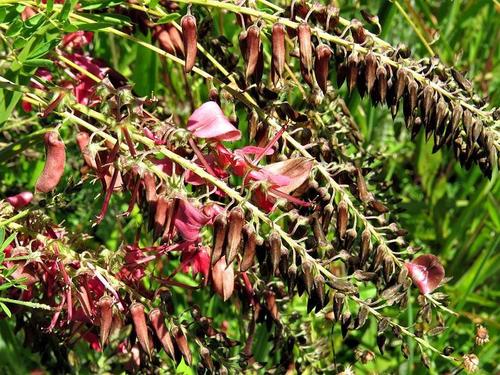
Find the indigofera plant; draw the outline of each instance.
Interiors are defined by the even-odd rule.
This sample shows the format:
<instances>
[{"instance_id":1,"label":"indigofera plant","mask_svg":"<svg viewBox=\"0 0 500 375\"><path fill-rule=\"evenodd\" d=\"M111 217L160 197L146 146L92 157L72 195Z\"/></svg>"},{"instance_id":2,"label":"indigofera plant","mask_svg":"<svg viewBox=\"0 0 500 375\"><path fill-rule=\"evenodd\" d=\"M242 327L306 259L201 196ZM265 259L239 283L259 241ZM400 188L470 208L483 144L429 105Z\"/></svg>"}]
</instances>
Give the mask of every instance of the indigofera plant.
<instances>
[{"instance_id":1,"label":"indigofera plant","mask_svg":"<svg viewBox=\"0 0 500 375\"><path fill-rule=\"evenodd\" d=\"M418 349L424 366L431 367L429 355L436 355L470 371L479 364L474 353L460 358L429 339L446 329L443 314L451 314L445 292L435 290L446 283L444 267L435 255L426 253L411 259L418 250L409 245L405 230L397 223L395 197L377 178L384 157L364 147L361 132L342 96L344 82L348 92L369 98L373 104L387 107L395 119L401 105L404 120L414 139L422 128L427 139L433 136L434 152L447 144L466 168L476 163L488 178L498 169L500 144L496 109L489 109L462 74L434 58L412 59L406 46L392 47L365 28L361 20L343 20L337 7L294 1L285 9L264 0L265 10L257 4L238 5L231 2L195 0L184 10L185 0L153 3L123 2L113 8L107 3L26 3L23 18L70 31L47 51L50 74L40 68L32 71L29 88L6 80L6 86L24 94L19 115L37 111L59 130L42 127L46 154L45 165L34 190L46 194L44 205L28 191L5 198L10 205L0 203L0 226L12 236L2 265L24 284L6 288L9 298L19 300L15 317L32 351L40 351L44 336L56 336L71 349L83 340L107 357L106 371L144 371L165 366L196 365L200 373L233 373L244 370L284 372L337 373L351 360L339 364L327 337L316 337L314 325L336 325L343 339L356 338L374 321L374 339L382 356L398 346L406 359ZM166 89L147 99L138 95L128 72L118 73L116 61L106 61L94 50L106 34L159 55ZM81 194L92 200L98 195L93 181L100 181L100 212L93 213L92 223L62 224L43 206L58 211L58 203ZM101 236L99 230L113 225L120 222L121 238L96 246L89 234ZM403 325L398 314L416 301L418 311L416 324ZM364 364L375 359L375 353L359 348L352 357ZM226 35L211 12L232 20L232 35ZM81 182L63 187L60 183L65 167ZM380 29L378 17L363 13L368 23ZM7 13L20 17L15 3L6 2ZM478 329L475 342L486 343L490 337ZM269 344L276 356L264 355L259 346ZM54 356L66 364L70 360L58 351ZM421 291L412 299L412 283ZM101 12L117 12L107 19ZM48 310L32 313L30 307ZM58 20L47 17L53 11Z\"/></svg>"}]
</instances>

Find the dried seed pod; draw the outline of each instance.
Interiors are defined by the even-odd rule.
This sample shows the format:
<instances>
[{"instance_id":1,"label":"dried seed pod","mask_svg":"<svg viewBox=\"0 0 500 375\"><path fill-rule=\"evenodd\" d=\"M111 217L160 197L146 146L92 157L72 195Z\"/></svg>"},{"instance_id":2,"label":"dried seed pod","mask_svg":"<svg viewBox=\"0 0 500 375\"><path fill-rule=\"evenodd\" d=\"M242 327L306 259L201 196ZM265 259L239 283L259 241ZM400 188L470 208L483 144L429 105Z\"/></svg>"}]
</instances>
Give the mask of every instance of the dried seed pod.
<instances>
[{"instance_id":1,"label":"dried seed pod","mask_svg":"<svg viewBox=\"0 0 500 375\"><path fill-rule=\"evenodd\" d=\"M243 225L245 220L243 211L240 207L236 207L229 212L228 223L227 239L226 243L225 252L227 265L231 264L235 258L237 254L238 248L240 244Z\"/></svg>"},{"instance_id":2,"label":"dried seed pod","mask_svg":"<svg viewBox=\"0 0 500 375\"><path fill-rule=\"evenodd\" d=\"M254 228L250 224L246 224L243 228L242 232L243 236L243 254L242 259L240 265L240 271L243 272L247 271L253 264L255 255L256 247L256 234Z\"/></svg>"},{"instance_id":3,"label":"dried seed pod","mask_svg":"<svg viewBox=\"0 0 500 375\"><path fill-rule=\"evenodd\" d=\"M358 270L355 271L352 276L357 280L360 281L374 281L376 280L378 276L377 273L373 272L363 271L358 269Z\"/></svg>"},{"instance_id":4,"label":"dried seed pod","mask_svg":"<svg viewBox=\"0 0 500 375\"><path fill-rule=\"evenodd\" d=\"M284 25L280 23L275 23L272 28L272 58L271 75L274 86L281 79L284 70L286 54L285 41L285 35L286 29Z\"/></svg>"},{"instance_id":5,"label":"dried seed pod","mask_svg":"<svg viewBox=\"0 0 500 375\"><path fill-rule=\"evenodd\" d=\"M333 301L333 310L335 318L338 322L340 320L345 300L345 295L341 293L335 293Z\"/></svg>"},{"instance_id":6,"label":"dried seed pod","mask_svg":"<svg viewBox=\"0 0 500 375\"><path fill-rule=\"evenodd\" d=\"M363 266L364 265L368 259L370 253L372 249L371 236L369 229L365 228L367 229L364 229L361 236L360 257L360 262Z\"/></svg>"},{"instance_id":7,"label":"dried seed pod","mask_svg":"<svg viewBox=\"0 0 500 375\"><path fill-rule=\"evenodd\" d=\"M301 22L298 27L297 30L299 46L300 60L301 71L304 79L310 86L313 86L312 76L313 60L312 51L311 30L309 26L306 22Z\"/></svg>"},{"instance_id":8,"label":"dried seed pod","mask_svg":"<svg viewBox=\"0 0 500 375\"><path fill-rule=\"evenodd\" d=\"M325 296L324 285L325 281L322 275L318 274L314 277L314 290L317 298L316 311L319 312L325 305Z\"/></svg>"},{"instance_id":9,"label":"dried seed pod","mask_svg":"<svg viewBox=\"0 0 500 375\"><path fill-rule=\"evenodd\" d=\"M156 209L154 219L154 237L157 238L163 235L167 213L169 208L170 204L169 200L164 196L160 196L157 200L156 205Z\"/></svg>"},{"instance_id":10,"label":"dried seed pod","mask_svg":"<svg viewBox=\"0 0 500 375\"><path fill-rule=\"evenodd\" d=\"M348 309L347 311L344 312L341 317L341 327L342 337L345 338L349 329L351 329L352 319L351 314Z\"/></svg>"},{"instance_id":11,"label":"dried seed pod","mask_svg":"<svg viewBox=\"0 0 500 375\"><path fill-rule=\"evenodd\" d=\"M313 284L312 265L310 261L306 260L305 262L304 260L301 266L304 278L305 286L308 293L310 296Z\"/></svg>"},{"instance_id":12,"label":"dried seed pod","mask_svg":"<svg viewBox=\"0 0 500 375\"><path fill-rule=\"evenodd\" d=\"M384 354L385 350L386 340L387 342L387 337L384 335L378 335L377 338L377 345L379 349L381 354Z\"/></svg>"},{"instance_id":13,"label":"dried seed pod","mask_svg":"<svg viewBox=\"0 0 500 375\"><path fill-rule=\"evenodd\" d=\"M422 101L422 110L425 123L426 121L427 123L430 119L432 110L434 103L434 91L432 87L431 86L427 86L423 88Z\"/></svg>"},{"instance_id":14,"label":"dried seed pod","mask_svg":"<svg viewBox=\"0 0 500 375\"><path fill-rule=\"evenodd\" d=\"M276 301L276 294L272 291L269 290L265 292L265 294L266 306L271 316L274 320L279 321L280 319L280 315Z\"/></svg>"},{"instance_id":15,"label":"dried seed pod","mask_svg":"<svg viewBox=\"0 0 500 375\"><path fill-rule=\"evenodd\" d=\"M172 334L173 336L178 349L179 349L184 359L188 365L191 365L192 361L192 356L191 351L188 344L187 339L182 328L181 328L174 326L172 329Z\"/></svg>"},{"instance_id":16,"label":"dried seed pod","mask_svg":"<svg viewBox=\"0 0 500 375\"><path fill-rule=\"evenodd\" d=\"M297 267L295 264L291 264L288 270L288 281L289 293L292 294L293 294L297 279Z\"/></svg>"},{"instance_id":17,"label":"dried seed pod","mask_svg":"<svg viewBox=\"0 0 500 375\"><path fill-rule=\"evenodd\" d=\"M386 283L389 283L393 276L395 272L395 265L393 259L388 255L386 255L383 260L383 270L384 276Z\"/></svg>"},{"instance_id":18,"label":"dried seed pod","mask_svg":"<svg viewBox=\"0 0 500 375\"><path fill-rule=\"evenodd\" d=\"M166 353L173 359L175 358L175 350L173 342L164 320L164 317L160 309L156 308L151 310L149 314L149 319L156 335L158 339L162 345Z\"/></svg>"},{"instance_id":19,"label":"dried seed pod","mask_svg":"<svg viewBox=\"0 0 500 375\"><path fill-rule=\"evenodd\" d=\"M377 248L373 264L372 265L374 271L378 270L380 267L381 266L386 254L386 246L382 244L380 244Z\"/></svg>"},{"instance_id":20,"label":"dried seed pod","mask_svg":"<svg viewBox=\"0 0 500 375\"><path fill-rule=\"evenodd\" d=\"M167 30L169 36L172 44L173 45L175 50L175 54L179 56L184 56L185 52L184 49L184 45L182 40L182 36L180 32L173 24L169 23L164 25L166 30Z\"/></svg>"},{"instance_id":21,"label":"dried seed pod","mask_svg":"<svg viewBox=\"0 0 500 375\"><path fill-rule=\"evenodd\" d=\"M340 9L332 5L327 5L327 16L325 30L328 32L332 31L339 24L340 16Z\"/></svg>"},{"instance_id":22,"label":"dried seed pod","mask_svg":"<svg viewBox=\"0 0 500 375\"><path fill-rule=\"evenodd\" d=\"M104 347L108 339L110 333L113 316L112 306L113 304L113 300L111 297L104 295L106 296L101 297L98 303L99 308L100 330L100 341L101 347Z\"/></svg>"},{"instance_id":23,"label":"dried seed pod","mask_svg":"<svg viewBox=\"0 0 500 375\"><path fill-rule=\"evenodd\" d=\"M200 349L200 356L204 367L212 372L213 374L215 369L214 366L209 349L203 346Z\"/></svg>"},{"instance_id":24,"label":"dried seed pod","mask_svg":"<svg viewBox=\"0 0 500 375\"><path fill-rule=\"evenodd\" d=\"M248 55L247 54L247 38L248 34L246 30L242 30L239 34L238 39L241 55L246 63L248 62L247 59Z\"/></svg>"},{"instance_id":25,"label":"dried seed pod","mask_svg":"<svg viewBox=\"0 0 500 375\"><path fill-rule=\"evenodd\" d=\"M47 193L55 189L61 178L64 172L66 156L64 143L60 140L57 132L53 131L50 131L45 134L44 139L46 154L46 159L43 171L37 180L35 188L37 192Z\"/></svg>"},{"instance_id":26,"label":"dried seed pod","mask_svg":"<svg viewBox=\"0 0 500 375\"><path fill-rule=\"evenodd\" d=\"M369 24L374 25L377 29L378 30L374 33L379 34L381 31L381 26L379 21L379 17L376 15L374 15L363 9L360 11L363 17Z\"/></svg>"},{"instance_id":27,"label":"dried seed pod","mask_svg":"<svg viewBox=\"0 0 500 375\"><path fill-rule=\"evenodd\" d=\"M325 95L327 91L327 85L329 73L329 62L332 55L332 50L326 45L321 43L317 46L315 50L316 56L315 64L314 66L315 74L318 85Z\"/></svg>"},{"instance_id":28,"label":"dried seed pod","mask_svg":"<svg viewBox=\"0 0 500 375\"><path fill-rule=\"evenodd\" d=\"M135 329L136 334L139 342L143 350L150 356L151 356L150 338L149 337L147 325L145 316L144 307L140 302L134 302L129 308L131 314Z\"/></svg>"},{"instance_id":29,"label":"dried seed pod","mask_svg":"<svg viewBox=\"0 0 500 375\"><path fill-rule=\"evenodd\" d=\"M346 250L350 250L352 245L357 237L357 232L355 228L351 228L346 231L346 237L344 242L344 246ZM358 265L359 259L356 257L352 257L356 259L356 262L355 267Z\"/></svg>"},{"instance_id":30,"label":"dried seed pod","mask_svg":"<svg viewBox=\"0 0 500 375\"><path fill-rule=\"evenodd\" d=\"M387 78L387 72L386 68L382 65L378 65L376 72L377 82L377 91L378 99L380 103L384 103L386 101L388 85Z\"/></svg>"},{"instance_id":31,"label":"dried seed pod","mask_svg":"<svg viewBox=\"0 0 500 375\"><path fill-rule=\"evenodd\" d=\"M214 220L214 229L213 242L214 240L211 256L211 264L213 265L218 262L221 258L223 254L223 247L225 242L227 229L227 220L225 212L221 212Z\"/></svg>"},{"instance_id":32,"label":"dried seed pod","mask_svg":"<svg viewBox=\"0 0 500 375\"><path fill-rule=\"evenodd\" d=\"M281 237L276 231L272 231L268 238L270 254L270 256L272 268L272 275L276 275L276 272L278 268L280 260L282 248L282 244Z\"/></svg>"},{"instance_id":33,"label":"dried seed pod","mask_svg":"<svg viewBox=\"0 0 500 375\"><path fill-rule=\"evenodd\" d=\"M181 21L182 33L183 45L185 53L185 61L184 72L189 73L192 69L196 61L197 47L197 29L196 20L193 15L188 14L182 17Z\"/></svg>"},{"instance_id":34,"label":"dried seed pod","mask_svg":"<svg viewBox=\"0 0 500 375\"><path fill-rule=\"evenodd\" d=\"M232 265L226 266L225 256L223 256L213 265L211 274L212 286L214 290L218 295L222 297L224 301L229 299L233 293L234 289L234 270Z\"/></svg>"},{"instance_id":35,"label":"dried seed pod","mask_svg":"<svg viewBox=\"0 0 500 375\"><path fill-rule=\"evenodd\" d=\"M348 68L347 76L347 80L349 92L353 93L352 92L356 86L357 79L358 79L359 66L360 60L359 55L356 51L352 51L347 60L347 70Z\"/></svg>"},{"instance_id":36,"label":"dried seed pod","mask_svg":"<svg viewBox=\"0 0 500 375\"><path fill-rule=\"evenodd\" d=\"M346 232L349 219L347 203L343 200L341 200L338 205L337 210L337 232L340 239L344 238Z\"/></svg>"},{"instance_id":37,"label":"dried seed pod","mask_svg":"<svg viewBox=\"0 0 500 375\"><path fill-rule=\"evenodd\" d=\"M323 232L328 232L329 227L333 216L334 208L333 204L329 203L324 208L322 212L323 215L322 220L322 228Z\"/></svg>"},{"instance_id":38,"label":"dried seed pod","mask_svg":"<svg viewBox=\"0 0 500 375\"><path fill-rule=\"evenodd\" d=\"M366 182L363 176L361 168L356 168L356 176L358 193L359 197L362 202L367 202L371 200L373 195L369 194Z\"/></svg>"},{"instance_id":39,"label":"dried seed pod","mask_svg":"<svg viewBox=\"0 0 500 375\"><path fill-rule=\"evenodd\" d=\"M396 94L395 99L396 103L397 103L405 91L407 78L407 74L404 68L400 68L397 70L396 77Z\"/></svg>"},{"instance_id":40,"label":"dried seed pod","mask_svg":"<svg viewBox=\"0 0 500 375\"><path fill-rule=\"evenodd\" d=\"M446 119L448 115L448 105L446 101L442 98L440 98L436 107L435 128L437 133L444 134L444 127Z\"/></svg>"},{"instance_id":41,"label":"dried seed pod","mask_svg":"<svg viewBox=\"0 0 500 375\"><path fill-rule=\"evenodd\" d=\"M354 19L351 20L350 27L353 38L355 43L361 44L365 42L366 40L366 32L364 28L362 23L358 20L354 18Z\"/></svg>"},{"instance_id":42,"label":"dried seed pod","mask_svg":"<svg viewBox=\"0 0 500 375\"><path fill-rule=\"evenodd\" d=\"M410 350L408 344L407 344L403 342L401 345L401 351L403 355L406 359L408 359L410 354Z\"/></svg>"},{"instance_id":43,"label":"dried seed pod","mask_svg":"<svg viewBox=\"0 0 500 375\"><path fill-rule=\"evenodd\" d=\"M348 70L347 65L345 62L342 62L337 65L337 87L340 88L341 88L347 77Z\"/></svg>"},{"instance_id":44,"label":"dried seed pod","mask_svg":"<svg viewBox=\"0 0 500 375\"><path fill-rule=\"evenodd\" d=\"M389 322L388 318L384 317L378 321L377 328L377 334L381 334L384 333L389 326Z\"/></svg>"},{"instance_id":45,"label":"dried seed pod","mask_svg":"<svg viewBox=\"0 0 500 375\"><path fill-rule=\"evenodd\" d=\"M245 75L247 79L252 76L255 72L258 64L259 56L262 52L261 48L260 31L259 27L256 25L250 25L247 30L247 35L245 39L246 57L245 59L247 63L246 71Z\"/></svg>"},{"instance_id":46,"label":"dried seed pod","mask_svg":"<svg viewBox=\"0 0 500 375\"><path fill-rule=\"evenodd\" d=\"M362 328L365 324L368 318L369 311L366 305L362 305L360 308L358 315L356 319L356 328L358 329Z\"/></svg>"},{"instance_id":47,"label":"dried seed pod","mask_svg":"<svg viewBox=\"0 0 500 375\"><path fill-rule=\"evenodd\" d=\"M369 94L371 93L375 83L376 79L377 59L375 55L372 51L369 51L365 57L365 67L364 71L366 83L366 87L367 91Z\"/></svg>"}]
</instances>

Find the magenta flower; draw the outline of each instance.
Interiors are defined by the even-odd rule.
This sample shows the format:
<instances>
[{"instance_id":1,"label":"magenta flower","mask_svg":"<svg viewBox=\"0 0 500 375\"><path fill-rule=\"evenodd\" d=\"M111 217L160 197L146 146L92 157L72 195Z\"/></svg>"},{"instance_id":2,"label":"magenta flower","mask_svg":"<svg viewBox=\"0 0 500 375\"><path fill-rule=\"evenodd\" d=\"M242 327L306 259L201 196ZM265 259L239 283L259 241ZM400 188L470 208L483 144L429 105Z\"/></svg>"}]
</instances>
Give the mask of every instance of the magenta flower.
<instances>
[{"instance_id":1,"label":"magenta flower","mask_svg":"<svg viewBox=\"0 0 500 375\"><path fill-rule=\"evenodd\" d=\"M188 121L187 129L196 137L210 139L218 141L233 141L241 138L241 132L232 125L226 117L217 103L213 101L208 101L193 112Z\"/></svg>"},{"instance_id":2,"label":"magenta flower","mask_svg":"<svg viewBox=\"0 0 500 375\"><path fill-rule=\"evenodd\" d=\"M205 280L207 280L209 272L210 266L210 256L205 246L200 246L195 248L193 246L188 249L189 250L182 253L182 266L183 272L187 272L191 268L193 275L200 273L204 276Z\"/></svg>"},{"instance_id":3,"label":"magenta flower","mask_svg":"<svg viewBox=\"0 0 500 375\"><path fill-rule=\"evenodd\" d=\"M15 209L19 209L24 207L30 203L33 198L33 194L31 192L25 191L12 196L6 198L7 202L11 204Z\"/></svg>"},{"instance_id":4,"label":"magenta flower","mask_svg":"<svg viewBox=\"0 0 500 375\"><path fill-rule=\"evenodd\" d=\"M76 48L79 49L91 43L93 38L93 32L89 31L78 30L78 31L66 34L63 38L62 41L63 46L70 49Z\"/></svg>"},{"instance_id":5,"label":"magenta flower","mask_svg":"<svg viewBox=\"0 0 500 375\"><path fill-rule=\"evenodd\" d=\"M432 292L439 286L445 275L445 271L443 267L436 256L431 254L426 254L418 257L411 262L405 263L405 265L414 283L419 289L422 294L427 294Z\"/></svg>"},{"instance_id":6,"label":"magenta flower","mask_svg":"<svg viewBox=\"0 0 500 375\"><path fill-rule=\"evenodd\" d=\"M178 208L175 219L175 226L178 231L183 238L187 241L192 242L198 240L200 233L201 228L209 222L210 218L205 215L188 201L187 199L180 199Z\"/></svg>"}]
</instances>

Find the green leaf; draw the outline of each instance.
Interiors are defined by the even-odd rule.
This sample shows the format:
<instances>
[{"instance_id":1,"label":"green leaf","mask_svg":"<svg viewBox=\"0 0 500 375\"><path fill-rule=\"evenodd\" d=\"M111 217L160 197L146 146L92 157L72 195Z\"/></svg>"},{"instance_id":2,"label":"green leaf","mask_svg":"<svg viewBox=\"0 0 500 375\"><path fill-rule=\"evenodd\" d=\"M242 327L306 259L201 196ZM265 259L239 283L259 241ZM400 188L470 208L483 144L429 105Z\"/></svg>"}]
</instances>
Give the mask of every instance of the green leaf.
<instances>
[{"instance_id":1,"label":"green leaf","mask_svg":"<svg viewBox=\"0 0 500 375\"><path fill-rule=\"evenodd\" d=\"M11 318L12 314L8 307L2 302L0 302L0 306L1 308L8 317Z\"/></svg>"},{"instance_id":2,"label":"green leaf","mask_svg":"<svg viewBox=\"0 0 500 375\"><path fill-rule=\"evenodd\" d=\"M84 10L91 10L105 8L109 8L122 3L122 1L116 0L102 0L94 1L90 0L92 1L86 1L80 2L81 7L80 8Z\"/></svg>"},{"instance_id":3,"label":"green leaf","mask_svg":"<svg viewBox=\"0 0 500 375\"><path fill-rule=\"evenodd\" d=\"M32 59L25 61L24 66L32 68L41 67L49 68L53 66L54 64L52 60L44 59Z\"/></svg>"},{"instance_id":4,"label":"green leaf","mask_svg":"<svg viewBox=\"0 0 500 375\"><path fill-rule=\"evenodd\" d=\"M154 23L158 25L159 25L168 23L176 20L180 18L182 16L178 13L171 13L162 17Z\"/></svg>"},{"instance_id":5,"label":"green leaf","mask_svg":"<svg viewBox=\"0 0 500 375\"><path fill-rule=\"evenodd\" d=\"M69 14L73 9L75 6L78 0L66 0L61 11L61 12L58 17L60 21L65 21L68 19L69 15Z\"/></svg>"},{"instance_id":6,"label":"green leaf","mask_svg":"<svg viewBox=\"0 0 500 375\"><path fill-rule=\"evenodd\" d=\"M4 241L3 242L0 246L0 253L4 254L3 253L3 252L8 245L13 241L17 234L18 233L14 232Z\"/></svg>"}]
</instances>

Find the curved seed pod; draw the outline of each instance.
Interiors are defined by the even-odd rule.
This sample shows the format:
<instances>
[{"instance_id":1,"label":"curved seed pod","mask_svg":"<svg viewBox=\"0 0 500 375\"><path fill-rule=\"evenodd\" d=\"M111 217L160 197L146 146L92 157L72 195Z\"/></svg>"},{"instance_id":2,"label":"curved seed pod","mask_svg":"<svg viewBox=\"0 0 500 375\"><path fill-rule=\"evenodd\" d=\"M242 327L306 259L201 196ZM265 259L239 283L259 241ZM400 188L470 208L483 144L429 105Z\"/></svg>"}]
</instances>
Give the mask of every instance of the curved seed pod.
<instances>
[{"instance_id":1,"label":"curved seed pod","mask_svg":"<svg viewBox=\"0 0 500 375\"><path fill-rule=\"evenodd\" d=\"M379 349L382 355L385 351L385 346L387 339L386 341L386 336L382 334L377 336L377 344Z\"/></svg>"},{"instance_id":2,"label":"curved seed pod","mask_svg":"<svg viewBox=\"0 0 500 375\"><path fill-rule=\"evenodd\" d=\"M347 74L347 80L349 92L353 93L352 92L356 86L357 78L358 78L359 66L360 61L358 53L354 50L349 56L347 60L348 73Z\"/></svg>"},{"instance_id":3,"label":"curved seed pod","mask_svg":"<svg viewBox=\"0 0 500 375\"><path fill-rule=\"evenodd\" d=\"M349 216L348 218L348 210L346 202L343 200L341 200L338 205L337 210L337 230L339 238L342 239L344 238L347 228Z\"/></svg>"},{"instance_id":4,"label":"curved seed pod","mask_svg":"<svg viewBox=\"0 0 500 375\"><path fill-rule=\"evenodd\" d=\"M270 251L270 255L272 267L272 275L276 275L276 272L278 268L281 256L281 251L282 247L281 236L275 231L273 231L269 236L268 240L269 244Z\"/></svg>"},{"instance_id":5,"label":"curved seed pod","mask_svg":"<svg viewBox=\"0 0 500 375\"><path fill-rule=\"evenodd\" d=\"M175 55L176 51L171 39L169 33L165 27L162 27L162 25L158 25L155 29L153 36L157 40L159 45L160 45L161 49L173 55Z\"/></svg>"},{"instance_id":6,"label":"curved seed pod","mask_svg":"<svg viewBox=\"0 0 500 375\"><path fill-rule=\"evenodd\" d=\"M362 233L361 237L360 258L360 262L363 266L364 265L368 259L370 253L372 248L371 239L371 234L369 230L365 228Z\"/></svg>"},{"instance_id":7,"label":"curved seed pod","mask_svg":"<svg viewBox=\"0 0 500 375\"><path fill-rule=\"evenodd\" d=\"M375 83L376 78L377 60L376 56L375 55L372 51L369 51L365 57L365 67L364 71L365 75L367 92L370 94L371 93Z\"/></svg>"},{"instance_id":8,"label":"curved seed pod","mask_svg":"<svg viewBox=\"0 0 500 375\"><path fill-rule=\"evenodd\" d=\"M185 52L181 34L173 24L169 23L165 25L165 29L166 29L170 38L171 42L174 47L175 51L175 54L180 56L184 56Z\"/></svg>"},{"instance_id":9,"label":"curved seed pod","mask_svg":"<svg viewBox=\"0 0 500 375\"><path fill-rule=\"evenodd\" d=\"M367 187L366 182L363 176L361 168L356 168L356 174L357 186L359 197L361 201L366 202L371 201L372 197L369 193Z\"/></svg>"},{"instance_id":10,"label":"curved seed pod","mask_svg":"<svg viewBox=\"0 0 500 375\"><path fill-rule=\"evenodd\" d=\"M349 310L348 310L344 312L341 317L341 327L342 337L345 338L348 332L348 330L352 328L352 319L351 314Z\"/></svg>"},{"instance_id":11,"label":"curved seed pod","mask_svg":"<svg viewBox=\"0 0 500 375\"><path fill-rule=\"evenodd\" d=\"M211 255L211 264L213 265L218 262L221 258L223 254L223 248L225 241L227 229L227 220L225 212L222 212L215 218L214 223L214 233L213 238L214 242Z\"/></svg>"},{"instance_id":12,"label":"curved seed pod","mask_svg":"<svg viewBox=\"0 0 500 375\"><path fill-rule=\"evenodd\" d=\"M334 208L333 204L330 203L325 206L323 210L322 225L323 232L328 232L329 227L333 216Z\"/></svg>"},{"instance_id":13,"label":"curved seed pod","mask_svg":"<svg viewBox=\"0 0 500 375\"><path fill-rule=\"evenodd\" d=\"M388 85L387 78L387 71L384 66L380 65L377 68L376 72L377 82L377 89L378 99L380 103L384 103L386 101Z\"/></svg>"},{"instance_id":14,"label":"curved seed pod","mask_svg":"<svg viewBox=\"0 0 500 375\"><path fill-rule=\"evenodd\" d=\"M191 365L192 361L192 356L191 351L188 344L187 339L182 328L177 327L173 327L172 329L172 333L174 337L176 344L185 360L188 365Z\"/></svg>"},{"instance_id":15,"label":"curved seed pod","mask_svg":"<svg viewBox=\"0 0 500 375\"><path fill-rule=\"evenodd\" d=\"M181 20L183 43L185 54L185 62L184 70L187 74L192 70L196 60L197 48L197 29L196 20L193 15L188 14L184 16Z\"/></svg>"},{"instance_id":16,"label":"curved seed pod","mask_svg":"<svg viewBox=\"0 0 500 375\"><path fill-rule=\"evenodd\" d=\"M246 30L242 30L239 34L238 39L239 46L241 54L246 64L247 62L247 38L248 34Z\"/></svg>"},{"instance_id":17,"label":"curved seed pod","mask_svg":"<svg viewBox=\"0 0 500 375\"><path fill-rule=\"evenodd\" d=\"M175 359L175 349L169 332L165 323L163 313L158 308L152 309L149 314L149 319L157 337L161 343L166 353L173 359Z\"/></svg>"},{"instance_id":18,"label":"curved seed pod","mask_svg":"<svg viewBox=\"0 0 500 375\"><path fill-rule=\"evenodd\" d=\"M55 189L61 178L64 172L66 156L64 143L59 138L58 133L54 131L50 131L45 134L44 139L46 151L46 160L43 171L37 180L35 188L37 192L47 193Z\"/></svg>"},{"instance_id":19,"label":"curved seed pod","mask_svg":"<svg viewBox=\"0 0 500 375\"><path fill-rule=\"evenodd\" d=\"M256 234L252 225L246 224L243 228L243 232L244 250L240 266L240 271L243 272L247 271L253 264L255 255L256 247Z\"/></svg>"},{"instance_id":20,"label":"curved seed pod","mask_svg":"<svg viewBox=\"0 0 500 375\"><path fill-rule=\"evenodd\" d=\"M332 55L332 50L327 45L323 44L319 44L315 49L316 57L314 68L315 70L315 74L318 85L325 94L327 90L327 85L329 73L329 62Z\"/></svg>"},{"instance_id":21,"label":"curved seed pod","mask_svg":"<svg viewBox=\"0 0 500 375\"><path fill-rule=\"evenodd\" d=\"M225 249L226 261L227 265L231 264L235 258L241 241L242 230L245 220L243 211L240 207L236 207L229 213L228 222L228 226L227 241Z\"/></svg>"},{"instance_id":22,"label":"curved seed pod","mask_svg":"<svg viewBox=\"0 0 500 375\"><path fill-rule=\"evenodd\" d=\"M312 38L310 26L305 22L301 22L298 27L297 30L299 46L300 60L301 71L304 79L310 86L313 86L312 70L313 66L312 45L311 36Z\"/></svg>"},{"instance_id":23,"label":"curved seed pod","mask_svg":"<svg viewBox=\"0 0 500 375\"><path fill-rule=\"evenodd\" d=\"M255 73L259 58L261 51L260 28L256 25L250 25L247 30L247 34L245 40L245 59L247 63L246 71L245 75L247 79Z\"/></svg>"},{"instance_id":24,"label":"curved seed pod","mask_svg":"<svg viewBox=\"0 0 500 375\"><path fill-rule=\"evenodd\" d=\"M110 333L113 317L112 307L113 303L113 299L108 296L104 296L100 298L98 304L99 308L100 328L100 342L102 348L107 341Z\"/></svg>"},{"instance_id":25,"label":"curved seed pod","mask_svg":"<svg viewBox=\"0 0 500 375\"><path fill-rule=\"evenodd\" d=\"M296 286L297 276L297 266L294 264L292 264L288 269L288 284L289 294L292 295L293 295L295 286Z\"/></svg>"},{"instance_id":26,"label":"curved seed pod","mask_svg":"<svg viewBox=\"0 0 500 375\"><path fill-rule=\"evenodd\" d=\"M286 29L284 25L280 23L275 23L272 28L272 57L271 76L275 86L280 78L281 80L284 69L286 52L285 45L285 37Z\"/></svg>"},{"instance_id":27,"label":"curved seed pod","mask_svg":"<svg viewBox=\"0 0 500 375\"><path fill-rule=\"evenodd\" d=\"M129 309L132 318L138 340L143 350L150 356L151 356L150 338L149 337L147 325L145 316L144 307L141 303L137 302L133 302Z\"/></svg>"},{"instance_id":28,"label":"curved seed pod","mask_svg":"<svg viewBox=\"0 0 500 375\"><path fill-rule=\"evenodd\" d=\"M224 301L230 298L233 293L234 289L234 270L232 265L228 266L227 267L224 255L212 268L212 274L211 272L212 282L212 286L214 290L218 295L222 297Z\"/></svg>"},{"instance_id":29,"label":"curved seed pod","mask_svg":"<svg viewBox=\"0 0 500 375\"><path fill-rule=\"evenodd\" d=\"M350 27L353 38L355 42L356 43L361 44L365 42L366 40L366 33L362 23L358 20L354 18L354 19L351 20Z\"/></svg>"},{"instance_id":30,"label":"curved seed pod","mask_svg":"<svg viewBox=\"0 0 500 375\"><path fill-rule=\"evenodd\" d=\"M396 77L396 88L395 99L396 103L397 103L403 94L405 90L406 86L406 75L407 77L406 71L402 68L401 68L397 70Z\"/></svg>"}]
</instances>

